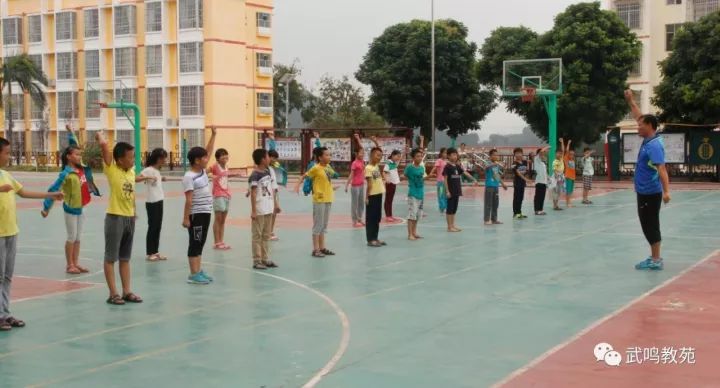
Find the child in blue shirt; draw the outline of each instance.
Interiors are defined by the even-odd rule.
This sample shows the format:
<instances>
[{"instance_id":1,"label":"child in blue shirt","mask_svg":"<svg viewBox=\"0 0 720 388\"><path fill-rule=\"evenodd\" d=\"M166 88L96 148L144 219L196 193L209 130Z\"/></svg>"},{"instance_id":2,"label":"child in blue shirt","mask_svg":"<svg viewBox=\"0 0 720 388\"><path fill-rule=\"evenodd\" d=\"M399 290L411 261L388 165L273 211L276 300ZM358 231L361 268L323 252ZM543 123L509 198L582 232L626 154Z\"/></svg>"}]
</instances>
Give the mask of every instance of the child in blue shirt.
<instances>
[{"instance_id":1,"label":"child in blue shirt","mask_svg":"<svg viewBox=\"0 0 720 388\"><path fill-rule=\"evenodd\" d=\"M501 172L501 166L497 149L492 149L489 153L491 164L485 167L485 173L486 177L485 184L484 209L484 217L485 225L503 224L498 219L499 195L499 187L502 186L504 190L508 190L506 184L502 181Z\"/></svg>"}]
</instances>

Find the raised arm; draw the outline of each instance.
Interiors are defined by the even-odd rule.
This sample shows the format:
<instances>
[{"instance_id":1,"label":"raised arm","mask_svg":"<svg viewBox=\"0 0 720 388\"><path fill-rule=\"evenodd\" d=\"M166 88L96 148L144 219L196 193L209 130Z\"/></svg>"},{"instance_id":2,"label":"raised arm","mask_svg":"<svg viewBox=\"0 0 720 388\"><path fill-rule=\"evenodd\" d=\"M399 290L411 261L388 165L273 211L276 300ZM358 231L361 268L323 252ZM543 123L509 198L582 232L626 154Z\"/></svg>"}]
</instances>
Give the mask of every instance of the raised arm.
<instances>
[{"instance_id":1,"label":"raised arm","mask_svg":"<svg viewBox=\"0 0 720 388\"><path fill-rule=\"evenodd\" d=\"M569 139L565 149L565 153L568 154L571 148L572 139Z\"/></svg>"},{"instance_id":2,"label":"raised arm","mask_svg":"<svg viewBox=\"0 0 720 388\"><path fill-rule=\"evenodd\" d=\"M320 139L320 137L319 132L315 131L313 132L314 142L314 146L315 148L323 146L322 145Z\"/></svg>"},{"instance_id":3,"label":"raised arm","mask_svg":"<svg viewBox=\"0 0 720 388\"><path fill-rule=\"evenodd\" d=\"M268 133L267 136L268 151L276 150L276 143L274 133Z\"/></svg>"},{"instance_id":4,"label":"raised arm","mask_svg":"<svg viewBox=\"0 0 720 388\"><path fill-rule=\"evenodd\" d=\"M113 156L111 151L107 140L101 130L96 133L96 140L100 147L101 151L102 158L105 165L110 166L113 161Z\"/></svg>"},{"instance_id":5,"label":"raised arm","mask_svg":"<svg viewBox=\"0 0 720 388\"><path fill-rule=\"evenodd\" d=\"M212 155L214 151L215 142L217 131L216 127L214 126L210 126L211 132L211 136L206 146L206 150L208 154L208 155Z\"/></svg>"},{"instance_id":6,"label":"raised arm","mask_svg":"<svg viewBox=\"0 0 720 388\"><path fill-rule=\"evenodd\" d=\"M379 142L378 144L377 137L375 136L371 136L370 139L377 148L381 148Z\"/></svg>"},{"instance_id":7,"label":"raised arm","mask_svg":"<svg viewBox=\"0 0 720 388\"><path fill-rule=\"evenodd\" d=\"M629 106L633 117L636 121L639 120L642 115L642 113L640 109L637 105L634 99L634 95L632 90L629 89L625 90L624 95L625 99Z\"/></svg>"}]
</instances>

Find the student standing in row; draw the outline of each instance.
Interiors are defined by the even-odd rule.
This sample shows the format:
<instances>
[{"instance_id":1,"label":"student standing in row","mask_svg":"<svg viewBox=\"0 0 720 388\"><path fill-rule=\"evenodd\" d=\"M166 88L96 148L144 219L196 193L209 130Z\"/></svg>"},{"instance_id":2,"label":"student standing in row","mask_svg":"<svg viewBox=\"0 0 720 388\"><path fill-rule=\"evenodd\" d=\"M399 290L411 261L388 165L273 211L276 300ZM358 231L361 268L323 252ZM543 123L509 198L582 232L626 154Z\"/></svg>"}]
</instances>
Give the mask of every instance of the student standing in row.
<instances>
[{"instance_id":1,"label":"student standing in row","mask_svg":"<svg viewBox=\"0 0 720 388\"><path fill-rule=\"evenodd\" d=\"M386 243L378 239L380 222L382 217L382 198L385 191L385 187L379 164L382 158L382 149L378 147L374 147L370 153L370 161L365 170L365 178L367 183L367 187L365 200L366 206L366 235L368 247L378 247L386 245Z\"/></svg>"},{"instance_id":2,"label":"student standing in row","mask_svg":"<svg viewBox=\"0 0 720 388\"><path fill-rule=\"evenodd\" d=\"M592 185L594 173L594 168L593 164L594 160L592 156L594 151L587 147L584 150L583 159L582 157L583 167L583 199L582 203L587 205L593 203L589 198L589 194L592 189Z\"/></svg>"},{"instance_id":3,"label":"student standing in row","mask_svg":"<svg viewBox=\"0 0 720 388\"><path fill-rule=\"evenodd\" d=\"M273 215L280 212L279 206L272 176L269 170L269 159L268 152L264 149L256 149L252 155L255 164L255 168L249 178L252 228L252 248L253 268L260 270L278 267L269 257L270 252L268 242L270 241Z\"/></svg>"},{"instance_id":4,"label":"student standing in row","mask_svg":"<svg viewBox=\"0 0 720 388\"><path fill-rule=\"evenodd\" d=\"M515 148L513 152L514 156L514 161L512 166L513 176L514 176L513 211L515 219L523 219L528 218L522 212L522 204L524 200L525 189L528 183L532 182L527 176L529 171L527 161L524 160L523 148Z\"/></svg>"},{"instance_id":5,"label":"student standing in row","mask_svg":"<svg viewBox=\"0 0 720 388\"><path fill-rule=\"evenodd\" d=\"M464 176L473 181L476 187L478 184L477 180L466 171L462 167L459 162L459 158L458 151L452 147L447 150L448 161L443 170L444 182L444 188L448 199L447 202L446 219L448 232L458 232L463 231L455 225L455 218L459 204L459 200L462 195L462 178Z\"/></svg>"},{"instance_id":6,"label":"student standing in row","mask_svg":"<svg viewBox=\"0 0 720 388\"><path fill-rule=\"evenodd\" d=\"M485 225L492 225L503 224L498 219L499 197L499 188L501 185L504 190L507 190L507 186L503 181L501 175L501 166L499 162L499 158L497 149L492 149L489 153L491 165L485 167L485 172L486 178L485 185L484 208L484 219Z\"/></svg>"},{"instance_id":7,"label":"student standing in row","mask_svg":"<svg viewBox=\"0 0 720 388\"><path fill-rule=\"evenodd\" d=\"M313 247L312 256L319 258L335 255L335 253L327 248L325 244L325 235L327 230L331 208L334 200L334 188L331 183L331 178L337 174L329 165L331 158L330 153L326 147L316 147L313 151L314 158L318 162L299 179L295 190L298 194L302 183L308 180L312 183L313 217L312 237Z\"/></svg>"},{"instance_id":8,"label":"student standing in row","mask_svg":"<svg viewBox=\"0 0 720 388\"><path fill-rule=\"evenodd\" d=\"M536 215L543 216L547 214L544 210L544 205L548 184L549 183L548 179L547 154L549 147L545 147L541 149L538 149L534 159L534 170L536 173L535 182L534 207L534 214Z\"/></svg>"},{"instance_id":9,"label":"student standing in row","mask_svg":"<svg viewBox=\"0 0 720 388\"><path fill-rule=\"evenodd\" d=\"M145 205L148 219L148 228L146 236L146 252L148 261L166 260L167 257L159 253L159 246L164 210L164 196L163 183L165 179L161 174L160 170L165 163L167 156L167 152L161 148L155 148L146 160L146 168L142 170L141 175L152 179L145 182L147 193L146 201Z\"/></svg>"},{"instance_id":10,"label":"student standing in row","mask_svg":"<svg viewBox=\"0 0 720 388\"><path fill-rule=\"evenodd\" d=\"M413 149L410 154L413 163L405 168L404 173L408 181L408 209L409 209L407 221L408 227L408 239L412 241L422 238L417 232L417 226L422 217L424 196L424 185L425 167L423 163L424 153L419 149Z\"/></svg>"},{"instance_id":11,"label":"student standing in row","mask_svg":"<svg viewBox=\"0 0 720 388\"><path fill-rule=\"evenodd\" d=\"M349 176L345 186L345 192L348 192L348 186L350 186L351 204L351 218L353 223L353 227L362 227L366 225L363 221L365 192L365 173L364 175L365 165L364 158L365 152L361 142L359 134L354 134L353 139L356 143L356 149L353 162L351 164Z\"/></svg>"}]
</instances>

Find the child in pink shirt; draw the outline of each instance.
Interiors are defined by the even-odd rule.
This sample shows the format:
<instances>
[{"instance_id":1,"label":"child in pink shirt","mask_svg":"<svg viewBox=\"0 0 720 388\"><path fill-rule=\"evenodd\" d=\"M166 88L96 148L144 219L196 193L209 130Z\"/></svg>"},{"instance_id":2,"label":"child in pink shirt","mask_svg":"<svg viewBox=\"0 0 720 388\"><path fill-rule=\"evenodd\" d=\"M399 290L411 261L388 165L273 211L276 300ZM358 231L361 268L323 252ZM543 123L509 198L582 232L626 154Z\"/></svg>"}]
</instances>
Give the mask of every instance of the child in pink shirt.
<instances>
[{"instance_id":1,"label":"child in pink shirt","mask_svg":"<svg viewBox=\"0 0 720 388\"><path fill-rule=\"evenodd\" d=\"M229 155L226 149L220 148L215 152L215 156L217 163L211 168L209 172L212 176L212 182L213 208L215 216L213 226L214 242L214 248L224 250L232 249L230 246L224 243L224 233L225 223L229 210L231 197L231 193L229 188L228 179L232 177L240 177L240 174L235 173L231 173L227 165L229 159Z\"/></svg>"},{"instance_id":2,"label":"child in pink shirt","mask_svg":"<svg viewBox=\"0 0 720 388\"><path fill-rule=\"evenodd\" d=\"M365 173L364 150L359 139L359 135L357 134L353 137L357 142L357 146L354 159L351 165L350 174L346 183L345 192L348 192L348 186L351 186L351 215L354 227L362 227L366 224L362 223L365 204Z\"/></svg>"},{"instance_id":3,"label":"child in pink shirt","mask_svg":"<svg viewBox=\"0 0 720 388\"><path fill-rule=\"evenodd\" d=\"M445 193L444 178L443 173L445 166L447 163L447 157L446 148L442 147L439 152L438 157L435 163L433 168L430 173L431 177L434 173L437 178L437 193L438 203L439 209L441 213L445 213L447 206L447 194Z\"/></svg>"}]
</instances>

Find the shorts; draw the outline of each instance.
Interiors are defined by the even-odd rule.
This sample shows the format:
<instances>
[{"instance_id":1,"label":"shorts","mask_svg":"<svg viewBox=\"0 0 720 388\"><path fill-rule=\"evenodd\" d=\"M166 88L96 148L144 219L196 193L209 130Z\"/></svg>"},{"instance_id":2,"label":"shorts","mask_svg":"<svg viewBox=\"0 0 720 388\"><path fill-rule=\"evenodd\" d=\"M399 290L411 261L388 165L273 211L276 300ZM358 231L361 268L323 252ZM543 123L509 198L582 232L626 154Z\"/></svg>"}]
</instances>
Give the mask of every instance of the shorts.
<instances>
[{"instance_id":1,"label":"shorts","mask_svg":"<svg viewBox=\"0 0 720 388\"><path fill-rule=\"evenodd\" d=\"M566 178L565 182L566 194L571 195L574 191L574 187L575 181L574 179Z\"/></svg>"},{"instance_id":2,"label":"shorts","mask_svg":"<svg viewBox=\"0 0 720 388\"><path fill-rule=\"evenodd\" d=\"M211 217L211 213L198 213L190 215L190 227L188 228L189 236L189 241L187 255L189 257L198 257L202 255L204 247L209 231Z\"/></svg>"},{"instance_id":3,"label":"shorts","mask_svg":"<svg viewBox=\"0 0 720 388\"><path fill-rule=\"evenodd\" d=\"M412 221L416 221L422 219L423 203L424 202L422 199L418 199L414 197L408 197L408 205L409 213L407 219Z\"/></svg>"},{"instance_id":4,"label":"shorts","mask_svg":"<svg viewBox=\"0 0 720 388\"><path fill-rule=\"evenodd\" d=\"M225 197L214 197L213 204L213 208L215 212L225 213L229 212L230 200L229 198Z\"/></svg>"},{"instance_id":5,"label":"shorts","mask_svg":"<svg viewBox=\"0 0 720 388\"><path fill-rule=\"evenodd\" d=\"M449 215L455 215L457 212L459 204L459 201L460 197L458 196L451 196L453 197L447 199L447 203L446 214Z\"/></svg>"},{"instance_id":6,"label":"shorts","mask_svg":"<svg viewBox=\"0 0 720 388\"><path fill-rule=\"evenodd\" d=\"M66 242L80 242L80 236L82 233L85 217L83 214L76 215L74 214L64 213L64 218L66 227L67 237Z\"/></svg>"},{"instance_id":7,"label":"shorts","mask_svg":"<svg viewBox=\"0 0 720 388\"><path fill-rule=\"evenodd\" d=\"M131 257L135 225L135 217L120 216L111 214L106 214L104 227L105 241L105 251L104 258L106 262L113 263L118 260L123 261L129 261Z\"/></svg>"},{"instance_id":8,"label":"shorts","mask_svg":"<svg viewBox=\"0 0 720 388\"><path fill-rule=\"evenodd\" d=\"M583 176L583 188L588 191L592 190L592 188L593 176L588 176Z\"/></svg>"},{"instance_id":9,"label":"shorts","mask_svg":"<svg viewBox=\"0 0 720 388\"><path fill-rule=\"evenodd\" d=\"M313 203L313 221L312 234L317 236L318 235L322 235L326 233L328 225L331 207L332 203Z\"/></svg>"}]
</instances>

